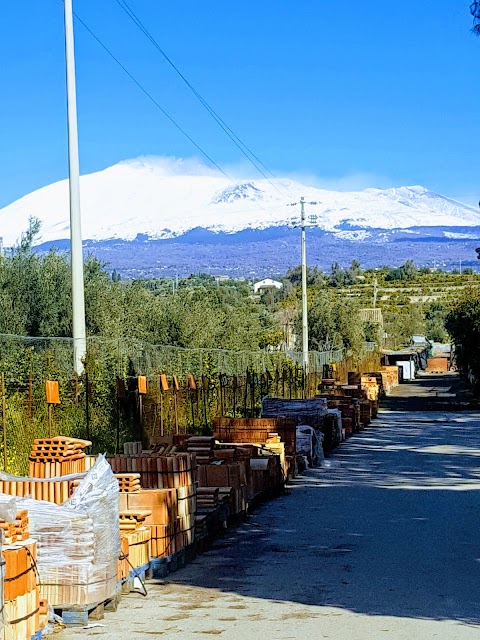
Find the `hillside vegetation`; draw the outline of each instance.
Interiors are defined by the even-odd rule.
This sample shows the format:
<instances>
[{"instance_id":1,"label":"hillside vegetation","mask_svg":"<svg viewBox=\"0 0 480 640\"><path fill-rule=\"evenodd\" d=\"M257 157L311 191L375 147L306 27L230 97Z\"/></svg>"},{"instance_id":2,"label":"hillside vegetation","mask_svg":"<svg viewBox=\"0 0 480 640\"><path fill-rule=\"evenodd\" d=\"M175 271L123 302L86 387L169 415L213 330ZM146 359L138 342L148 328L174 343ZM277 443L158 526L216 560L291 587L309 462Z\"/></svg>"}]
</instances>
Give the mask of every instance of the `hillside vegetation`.
<instances>
[{"instance_id":1,"label":"hillside vegetation","mask_svg":"<svg viewBox=\"0 0 480 640\"><path fill-rule=\"evenodd\" d=\"M218 348L236 350L302 348L295 336L300 334L301 268L291 269L282 280L283 290L264 290L260 295L254 297L251 282L234 280L216 281L213 277L200 274L177 280L126 280L93 257L88 257L85 264L85 287L87 332L89 336L103 336L112 339L133 338L153 344L171 345L186 348ZM444 324L445 316L467 290L477 290L480 286L480 277L465 269L463 274L417 269L410 260L401 267L362 271L360 263L353 261L350 268L342 269L335 263L328 274L315 269L308 270L310 345L312 349L346 348L357 352L364 341L379 340L378 328L362 321L359 311L376 307L382 310L388 340L396 346L407 343L412 333L424 333L433 340L448 340ZM70 266L66 256L53 250L46 254L35 253L31 247L40 226L33 219L13 252L0 260L0 333L34 336L71 337Z\"/></svg>"}]
</instances>

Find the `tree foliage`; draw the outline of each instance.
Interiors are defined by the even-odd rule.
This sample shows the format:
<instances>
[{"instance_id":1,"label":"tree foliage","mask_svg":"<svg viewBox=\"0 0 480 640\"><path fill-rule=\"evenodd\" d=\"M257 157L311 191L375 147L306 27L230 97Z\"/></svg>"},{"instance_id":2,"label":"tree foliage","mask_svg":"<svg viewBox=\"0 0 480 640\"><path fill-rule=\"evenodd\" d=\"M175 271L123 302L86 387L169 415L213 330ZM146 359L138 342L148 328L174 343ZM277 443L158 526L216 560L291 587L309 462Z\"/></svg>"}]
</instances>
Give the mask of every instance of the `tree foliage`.
<instances>
[{"instance_id":1,"label":"tree foliage","mask_svg":"<svg viewBox=\"0 0 480 640\"><path fill-rule=\"evenodd\" d=\"M354 301L344 297L339 297L332 290L324 289L313 293L309 302L308 318L309 336L309 343L311 349L320 351L333 348L343 348L358 353L365 339L365 334L358 313L358 304ZM299 314L296 321L296 334L301 336L301 315Z\"/></svg>"},{"instance_id":2,"label":"tree foliage","mask_svg":"<svg viewBox=\"0 0 480 640\"><path fill-rule=\"evenodd\" d=\"M445 321L448 311L447 305L443 302L431 302L427 307L425 311L425 329L426 337L431 341L444 343L448 342L449 337L445 328Z\"/></svg>"},{"instance_id":3,"label":"tree foliage","mask_svg":"<svg viewBox=\"0 0 480 640\"><path fill-rule=\"evenodd\" d=\"M473 17L474 22L473 31L475 35L480 36L480 0L476 0L470 3L470 11Z\"/></svg>"},{"instance_id":4,"label":"tree foliage","mask_svg":"<svg viewBox=\"0 0 480 640\"><path fill-rule=\"evenodd\" d=\"M463 297L451 310L446 317L445 326L455 345L457 364L465 375L478 386L480 383L480 294L478 290L474 289L470 289L465 292Z\"/></svg>"},{"instance_id":5,"label":"tree foliage","mask_svg":"<svg viewBox=\"0 0 480 640\"><path fill-rule=\"evenodd\" d=\"M388 269L385 279L387 281L394 281L398 280L405 281L412 281L416 279L418 275L418 270L412 260L407 260L404 265L397 268Z\"/></svg>"},{"instance_id":6,"label":"tree foliage","mask_svg":"<svg viewBox=\"0 0 480 640\"><path fill-rule=\"evenodd\" d=\"M266 305L259 304L251 298L251 289L244 283L219 286L211 276L196 276L181 281L178 290L169 283L167 287L155 286L149 281L122 282L117 273L110 275L100 261L93 257L87 257L84 268L86 320L88 336L103 336L115 339L124 337L141 339L152 344L164 344L194 348L221 348L237 350L258 350L261 344L270 344L275 331L279 330L274 317ZM32 218L28 231L22 235L11 256L0 258L0 332L20 335L68 337L72 332L70 264L67 257L53 250L45 255L33 252L32 245L39 228L39 222Z\"/></svg>"}]
</instances>

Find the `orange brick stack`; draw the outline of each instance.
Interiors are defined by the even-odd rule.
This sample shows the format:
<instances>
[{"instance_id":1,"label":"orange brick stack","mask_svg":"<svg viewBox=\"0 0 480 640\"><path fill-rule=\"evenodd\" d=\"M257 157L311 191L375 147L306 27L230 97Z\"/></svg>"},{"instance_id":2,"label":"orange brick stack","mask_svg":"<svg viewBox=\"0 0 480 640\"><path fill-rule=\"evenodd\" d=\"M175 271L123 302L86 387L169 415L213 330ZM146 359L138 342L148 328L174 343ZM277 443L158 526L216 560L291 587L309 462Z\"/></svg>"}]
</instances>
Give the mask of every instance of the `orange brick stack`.
<instances>
[{"instance_id":1,"label":"orange brick stack","mask_svg":"<svg viewBox=\"0 0 480 640\"><path fill-rule=\"evenodd\" d=\"M120 493L130 493L138 491L141 489L140 474L136 473L119 473L115 474L115 475L119 483L119 489Z\"/></svg>"},{"instance_id":2,"label":"orange brick stack","mask_svg":"<svg viewBox=\"0 0 480 640\"><path fill-rule=\"evenodd\" d=\"M133 455L116 455L108 458L115 473L122 476L137 474L142 487L135 491L120 492L120 510L146 509L152 512L145 522L151 529L152 538L151 547L152 557L165 557L193 543L195 531L197 471L196 456L190 453L174 453L166 456L156 452ZM168 449L172 451L173 446L171 444Z\"/></svg>"},{"instance_id":3,"label":"orange brick stack","mask_svg":"<svg viewBox=\"0 0 480 640\"><path fill-rule=\"evenodd\" d=\"M215 439L211 437L191 436L187 442L187 452L195 454L198 464L208 464L213 461L214 455Z\"/></svg>"},{"instance_id":4,"label":"orange brick stack","mask_svg":"<svg viewBox=\"0 0 480 640\"><path fill-rule=\"evenodd\" d=\"M90 441L76 439L59 436L54 438L36 439L29 457L29 476L36 478L54 478L71 474L82 473L86 472L86 456L84 449L92 445Z\"/></svg>"},{"instance_id":5,"label":"orange brick stack","mask_svg":"<svg viewBox=\"0 0 480 640\"><path fill-rule=\"evenodd\" d=\"M0 480L0 493L6 494L19 497L31 497L37 500L42 500L60 504L68 500L74 488L78 482L67 480L60 480L58 479L52 480L32 478L12 477L15 478L8 481L4 480Z\"/></svg>"},{"instance_id":6,"label":"orange brick stack","mask_svg":"<svg viewBox=\"0 0 480 640\"><path fill-rule=\"evenodd\" d=\"M40 629L40 597L35 566L36 562L36 542L32 540L17 542L3 548L2 552L5 563L4 596L4 616L5 626L0 636L4 640L30 640Z\"/></svg>"},{"instance_id":7,"label":"orange brick stack","mask_svg":"<svg viewBox=\"0 0 480 640\"><path fill-rule=\"evenodd\" d=\"M126 558L129 569L141 567L149 562L151 555L150 543L151 541L151 529L145 523L147 517L151 515L151 511L147 510L127 511L121 511L119 515L120 519L120 531L122 542L122 549L123 553L120 560L122 563ZM119 573L125 569L119 567Z\"/></svg>"}]
</instances>

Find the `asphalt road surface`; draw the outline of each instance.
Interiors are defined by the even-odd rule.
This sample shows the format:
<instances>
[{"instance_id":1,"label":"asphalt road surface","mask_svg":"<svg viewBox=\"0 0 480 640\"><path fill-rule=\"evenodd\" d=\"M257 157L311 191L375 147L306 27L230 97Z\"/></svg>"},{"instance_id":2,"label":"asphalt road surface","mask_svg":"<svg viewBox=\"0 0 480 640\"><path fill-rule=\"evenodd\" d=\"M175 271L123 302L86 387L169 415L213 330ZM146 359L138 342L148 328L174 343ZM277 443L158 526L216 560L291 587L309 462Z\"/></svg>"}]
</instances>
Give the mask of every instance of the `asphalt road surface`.
<instances>
[{"instance_id":1,"label":"asphalt road surface","mask_svg":"<svg viewBox=\"0 0 480 640\"><path fill-rule=\"evenodd\" d=\"M233 640L282 640L286 639L385 640L466 640L480 637L480 413L448 411L448 391L454 378L430 377L400 388L373 426L340 446L329 460L331 467L309 471L292 483L289 493L260 507L241 528L230 530L212 549L162 583L148 583L148 598L133 594L124 597L117 613L107 614L96 628L62 631L61 639L101 636L107 640L129 640L152 637L192 640L213 636Z\"/></svg>"}]
</instances>

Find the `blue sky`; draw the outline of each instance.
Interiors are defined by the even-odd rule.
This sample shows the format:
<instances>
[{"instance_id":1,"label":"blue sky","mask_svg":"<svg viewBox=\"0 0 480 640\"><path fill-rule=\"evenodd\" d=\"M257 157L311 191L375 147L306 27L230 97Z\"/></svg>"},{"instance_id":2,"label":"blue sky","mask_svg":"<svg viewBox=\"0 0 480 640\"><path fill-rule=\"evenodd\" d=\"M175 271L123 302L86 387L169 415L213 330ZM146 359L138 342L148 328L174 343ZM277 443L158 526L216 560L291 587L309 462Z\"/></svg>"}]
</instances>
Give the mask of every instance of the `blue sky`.
<instances>
[{"instance_id":1,"label":"blue sky","mask_svg":"<svg viewBox=\"0 0 480 640\"><path fill-rule=\"evenodd\" d=\"M323 186L348 188L419 184L474 204L480 197L480 84L478 80L480 41L470 33L469 0L423 0L344 2L321 0L245 0L239 3L222 0L169 2L154 0L128 0L131 6L182 71L234 130L276 174L300 176ZM0 207L33 190L67 176L66 127L63 26L63 7L60 0L3 1L0 28ZM198 156L197 150L167 121L79 24L76 30L78 100L82 173L92 172L138 155ZM175 74L113 0L73 0L76 11L160 103L221 166L244 164L238 150L213 122Z\"/></svg>"}]
</instances>

